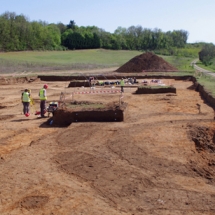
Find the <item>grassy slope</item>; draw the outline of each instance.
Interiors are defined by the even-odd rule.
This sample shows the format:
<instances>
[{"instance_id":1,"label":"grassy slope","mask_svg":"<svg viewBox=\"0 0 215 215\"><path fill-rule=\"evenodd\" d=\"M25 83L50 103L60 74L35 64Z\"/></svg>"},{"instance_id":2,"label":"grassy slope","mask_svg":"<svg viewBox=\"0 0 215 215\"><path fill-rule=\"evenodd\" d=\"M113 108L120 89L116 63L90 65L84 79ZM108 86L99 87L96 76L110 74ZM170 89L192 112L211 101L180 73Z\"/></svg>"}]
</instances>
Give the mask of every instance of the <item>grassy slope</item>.
<instances>
[{"instance_id":1,"label":"grassy slope","mask_svg":"<svg viewBox=\"0 0 215 215\"><path fill-rule=\"evenodd\" d=\"M36 51L28 52L14 52L0 53L0 66L1 64L0 72L5 73L19 72L28 71L38 71L69 70L84 70L102 68L119 67L128 61L132 58L143 53L139 51L119 51L99 49L95 49L91 50L87 50L65 51L50 51L40 52ZM194 70L190 67L190 63L193 59L189 57L179 57L161 56L167 61L180 70L187 71Z\"/></svg>"},{"instance_id":2,"label":"grassy slope","mask_svg":"<svg viewBox=\"0 0 215 215\"><path fill-rule=\"evenodd\" d=\"M209 75L200 74L202 75L198 75L196 76L198 83L199 83L204 86L205 89L214 97L215 97L215 77L213 77Z\"/></svg>"},{"instance_id":3,"label":"grassy slope","mask_svg":"<svg viewBox=\"0 0 215 215\"><path fill-rule=\"evenodd\" d=\"M12 67L19 66L24 68L25 66L35 68L36 66L43 67L52 67L53 69L56 67L60 68L83 69L87 69L88 67L85 65L89 65L89 68L98 68L115 67L121 66L125 62L126 62L135 56L142 53L138 51L117 51L98 49L94 49L92 50L88 50L66 51L52 51L40 52L36 51L32 52L14 52L0 53L0 61L1 65L10 66Z\"/></svg>"},{"instance_id":4,"label":"grassy slope","mask_svg":"<svg viewBox=\"0 0 215 215\"><path fill-rule=\"evenodd\" d=\"M169 56L159 56L161 57L172 65L174 66L181 71L189 71L193 70L193 69L190 64L194 58L190 57L185 57Z\"/></svg>"},{"instance_id":5,"label":"grassy slope","mask_svg":"<svg viewBox=\"0 0 215 215\"><path fill-rule=\"evenodd\" d=\"M40 52L36 51L32 52L14 52L0 53L0 57L1 59L12 60L22 62L40 63L51 64L63 65L79 63L88 64L98 64L107 65L105 64L114 65L119 64L120 62L140 53L141 52L135 51L112 51L95 49L93 50L88 50L66 51L50 51Z\"/></svg>"}]
</instances>

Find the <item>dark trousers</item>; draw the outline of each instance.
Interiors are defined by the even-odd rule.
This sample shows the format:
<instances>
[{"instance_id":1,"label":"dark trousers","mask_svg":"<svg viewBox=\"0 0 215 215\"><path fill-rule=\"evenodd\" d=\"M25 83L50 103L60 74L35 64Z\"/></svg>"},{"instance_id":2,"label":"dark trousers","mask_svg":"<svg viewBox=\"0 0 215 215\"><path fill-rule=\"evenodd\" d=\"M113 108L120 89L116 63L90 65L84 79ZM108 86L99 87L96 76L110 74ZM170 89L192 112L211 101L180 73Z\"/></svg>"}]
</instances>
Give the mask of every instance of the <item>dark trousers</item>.
<instances>
[{"instance_id":1,"label":"dark trousers","mask_svg":"<svg viewBox=\"0 0 215 215\"><path fill-rule=\"evenodd\" d=\"M29 113L30 109L30 102L23 102L23 112L24 114Z\"/></svg>"},{"instance_id":2,"label":"dark trousers","mask_svg":"<svg viewBox=\"0 0 215 215\"><path fill-rule=\"evenodd\" d=\"M46 106L46 101L45 100L41 100L40 103L40 109L41 117L44 117L44 114Z\"/></svg>"},{"instance_id":3,"label":"dark trousers","mask_svg":"<svg viewBox=\"0 0 215 215\"><path fill-rule=\"evenodd\" d=\"M124 92L124 89L122 85L121 88L121 92Z\"/></svg>"}]
</instances>

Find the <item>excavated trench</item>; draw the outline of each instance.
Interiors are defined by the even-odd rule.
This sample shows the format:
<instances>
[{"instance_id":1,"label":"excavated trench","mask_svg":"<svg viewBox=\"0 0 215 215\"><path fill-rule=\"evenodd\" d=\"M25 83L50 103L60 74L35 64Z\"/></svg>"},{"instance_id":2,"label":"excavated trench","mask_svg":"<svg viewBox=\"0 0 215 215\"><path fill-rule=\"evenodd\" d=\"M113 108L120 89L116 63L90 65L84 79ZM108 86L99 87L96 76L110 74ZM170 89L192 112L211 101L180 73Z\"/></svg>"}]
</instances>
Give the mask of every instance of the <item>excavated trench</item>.
<instances>
[{"instance_id":1,"label":"excavated trench","mask_svg":"<svg viewBox=\"0 0 215 215\"><path fill-rule=\"evenodd\" d=\"M196 150L199 152L203 151L209 153L214 153L215 151L215 134L214 129L210 128L211 127L201 126L189 126L190 128L190 135L192 139L195 143Z\"/></svg>"},{"instance_id":2,"label":"excavated trench","mask_svg":"<svg viewBox=\"0 0 215 215\"><path fill-rule=\"evenodd\" d=\"M59 110L56 112L56 116L54 116L54 124L64 126L68 125L74 122L87 122L91 121L100 122L102 121L107 122L115 122L115 121L119 122L124 120L125 116L124 117L127 104L119 109L115 107L111 107L110 109L84 110L74 111L68 110ZM72 85L67 87L74 87L83 86L84 83L87 87L90 84L86 81L90 76L83 77L83 76L50 76L42 75L44 76L28 77L13 77L9 78L9 77L0 79L0 84L23 83L27 82L40 81L38 80L45 81L67 81L71 80ZM154 76L140 74L136 75L136 79L172 79L179 80L192 81L193 83L192 89L193 89L199 92L203 100L210 106L215 110L215 98L206 91L203 86L198 83L195 77L191 76L158 76L152 75ZM174 87L152 89L146 88L138 88L135 94L150 93L154 94L157 93L176 93L176 89ZM107 80L124 78L126 77L119 74L118 75L100 76L98 80ZM61 111L61 117L58 117L58 112ZM135 76L128 75L126 78L133 77ZM65 118L65 122L63 122L62 118ZM64 113L62 116L62 111Z\"/></svg>"},{"instance_id":3,"label":"excavated trench","mask_svg":"<svg viewBox=\"0 0 215 215\"><path fill-rule=\"evenodd\" d=\"M215 172L214 168L215 164L214 154L215 150L215 128L206 126L204 126L198 125L200 126L189 124L191 125L188 125L189 130L188 131L188 135L192 140L195 144L196 150L198 154L193 158L190 161L190 166L193 171L199 176L203 178L208 180L208 183L214 183L215 181Z\"/></svg>"},{"instance_id":4,"label":"excavated trench","mask_svg":"<svg viewBox=\"0 0 215 215\"><path fill-rule=\"evenodd\" d=\"M126 110L127 104L124 104L121 108L114 106L108 109L100 109L94 110L96 109L82 110L77 111L66 109L68 110L58 110L55 115L53 119L54 124L52 125L63 126L67 126L75 122L119 122L124 121L126 113ZM172 76L174 77L169 77L167 78L178 80L192 81L193 83L192 89L193 89L199 92L205 102L214 109L215 109L215 98L214 98L196 81L195 77L189 76L176 77ZM146 94L167 93L176 93L176 88L172 87L168 87L166 88L162 87L160 88L138 88L136 92L136 94ZM150 78L155 79L163 79L167 77L163 76L164 77L156 76L150 76ZM140 76L136 78L142 78L149 78L149 76ZM113 78L110 75L109 79ZM60 78L62 81L62 75ZM53 79L56 80L56 77Z\"/></svg>"},{"instance_id":5,"label":"excavated trench","mask_svg":"<svg viewBox=\"0 0 215 215\"><path fill-rule=\"evenodd\" d=\"M48 120L48 124L52 124L53 126L57 126L64 127L68 126L72 123L83 122L121 122L125 120L126 114L127 103L122 103L119 107L119 104L115 103L108 104L101 108L97 108L89 107L82 108L78 102L73 102L73 108L65 107L61 109L59 109L55 112L53 117ZM74 104L78 105L76 106L78 107L74 107ZM91 106L94 103L90 103Z\"/></svg>"},{"instance_id":6,"label":"excavated trench","mask_svg":"<svg viewBox=\"0 0 215 215\"><path fill-rule=\"evenodd\" d=\"M191 76L162 76L148 75L136 74L136 78L137 80L140 79L172 79L177 80L192 81L193 83L193 89L199 92L203 100L210 106L215 110L215 99L210 93L206 91L202 85L198 83L195 77ZM71 76L38 76L35 80L38 78L43 81L63 81L86 80L87 77L87 80L90 76L83 77L83 76L77 77L79 76L75 76L75 78ZM102 77L104 76L99 77L99 80L105 80L110 79L108 80L114 79L112 80L118 79L125 78L123 75L108 75L110 76ZM128 75L126 78L130 78L134 77L135 76Z\"/></svg>"},{"instance_id":7,"label":"excavated trench","mask_svg":"<svg viewBox=\"0 0 215 215\"><path fill-rule=\"evenodd\" d=\"M153 94L168 93L175 93L176 95L176 88L172 87L159 87L159 86L155 88L151 87L138 87L138 88L135 93L138 94Z\"/></svg>"}]
</instances>

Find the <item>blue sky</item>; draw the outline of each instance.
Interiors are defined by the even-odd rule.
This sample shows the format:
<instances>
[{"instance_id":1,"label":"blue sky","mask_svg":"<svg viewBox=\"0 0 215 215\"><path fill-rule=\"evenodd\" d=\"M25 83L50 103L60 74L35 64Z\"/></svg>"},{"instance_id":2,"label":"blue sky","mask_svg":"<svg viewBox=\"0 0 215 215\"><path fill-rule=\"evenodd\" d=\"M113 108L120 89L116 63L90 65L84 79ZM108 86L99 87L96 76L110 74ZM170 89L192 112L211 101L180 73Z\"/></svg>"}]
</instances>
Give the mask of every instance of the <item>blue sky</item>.
<instances>
[{"instance_id":1,"label":"blue sky","mask_svg":"<svg viewBox=\"0 0 215 215\"><path fill-rule=\"evenodd\" d=\"M119 27L123 27L127 28L131 26L140 26L151 29L157 28L162 30L163 32L177 30L185 30L189 32L188 43L199 42L211 42L215 44L215 11L215 0L1 0L0 15L7 11L16 13L17 15L22 14L28 17L29 21L40 20L50 23L56 23L61 22L65 24L68 24L70 20L74 20L77 26L91 26L93 25L112 33Z\"/></svg>"}]
</instances>

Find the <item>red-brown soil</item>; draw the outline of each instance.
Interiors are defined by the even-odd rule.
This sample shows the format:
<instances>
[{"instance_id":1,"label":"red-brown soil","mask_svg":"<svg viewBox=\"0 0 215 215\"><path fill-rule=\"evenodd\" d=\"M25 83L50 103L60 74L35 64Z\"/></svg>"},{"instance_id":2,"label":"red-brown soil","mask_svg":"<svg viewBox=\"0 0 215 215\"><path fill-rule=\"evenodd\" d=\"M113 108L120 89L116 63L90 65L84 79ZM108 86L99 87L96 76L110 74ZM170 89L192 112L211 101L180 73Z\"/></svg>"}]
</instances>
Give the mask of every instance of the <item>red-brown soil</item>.
<instances>
[{"instance_id":1,"label":"red-brown soil","mask_svg":"<svg viewBox=\"0 0 215 215\"><path fill-rule=\"evenodd\" d=\"M171 65L162 58L150 52L146 52L146 53L139 55L133 58L123 65L116 70L116 72L123 73L137 73L151 71L156 72L171 71L177 71L177 69Z\"/></svg>"},{"instance_id":2,"label":"red-brown soil","mask_svg":"<svg viewBox=\"0 0 215 215\"><path fill-rule=\"evenodd\" d=\"M166 93L164 94L171 93L176 93L176 88L172 87L168 86L170 87L160 87L160 88L158 87L154 88L149 86L147 87L138 87L138 88L135 93L138 94L157 94Z\"/></svg>"},{"instance_id":3,"label":"red-brown soil","mask_svg":"<svg viewBox=\"0 0 215 215\"><path fill-rule=\"evenodd\" d=\"M121 103L123 104L119 105L119 102L112 102L104 105L101 103L95 103L87 101L74 101L69 103L65 103L63 107L58 109L54 114L54 115L48 122L50 125L50 121L53 126L68 126L72 123L85 122L120 122L124 120L125 118L125 112L127 105L126 103ZM71 104L73 105L71 108ZM97 107L95 106L100 105Z\"/></svg>"},{"instance_id":4,"label":"red-brown soil","mask_svg":"<svg viewBox=\"0 0 215 215\"><path fill-rule=\"evenodd\" d=\"M58 127L46 125L47 118L38 118L34 114L39 108L38 92L45 82L40 81L28 83L16 83L0 86L1 94L0 111L0 215L82 215L146 215L210 215L215 214L215 170L214 137L215 131L214 110L203 101L199 94L194 90L192 81L161 80L167 85L172 84L177 90L177 94L148 94L140 95L134 94L135 88L125 88L123 101L128 104L126 120L122 122L93 122L73 123L67 127ZM75 100L106 104L119 101L119 94L101 94L91 95L81 94L75 96ZM68 101L74 88L65 88L65 82L48 82L49 87L47 92L49 101L57 101L62 91L66 93ZM21 89L30 88L36 105L31 108L31 116L27 118L22 113L22 105L20 101ZM200 113L197 105L198 103L201 109Z\"/></svg>"}]
</instances>

